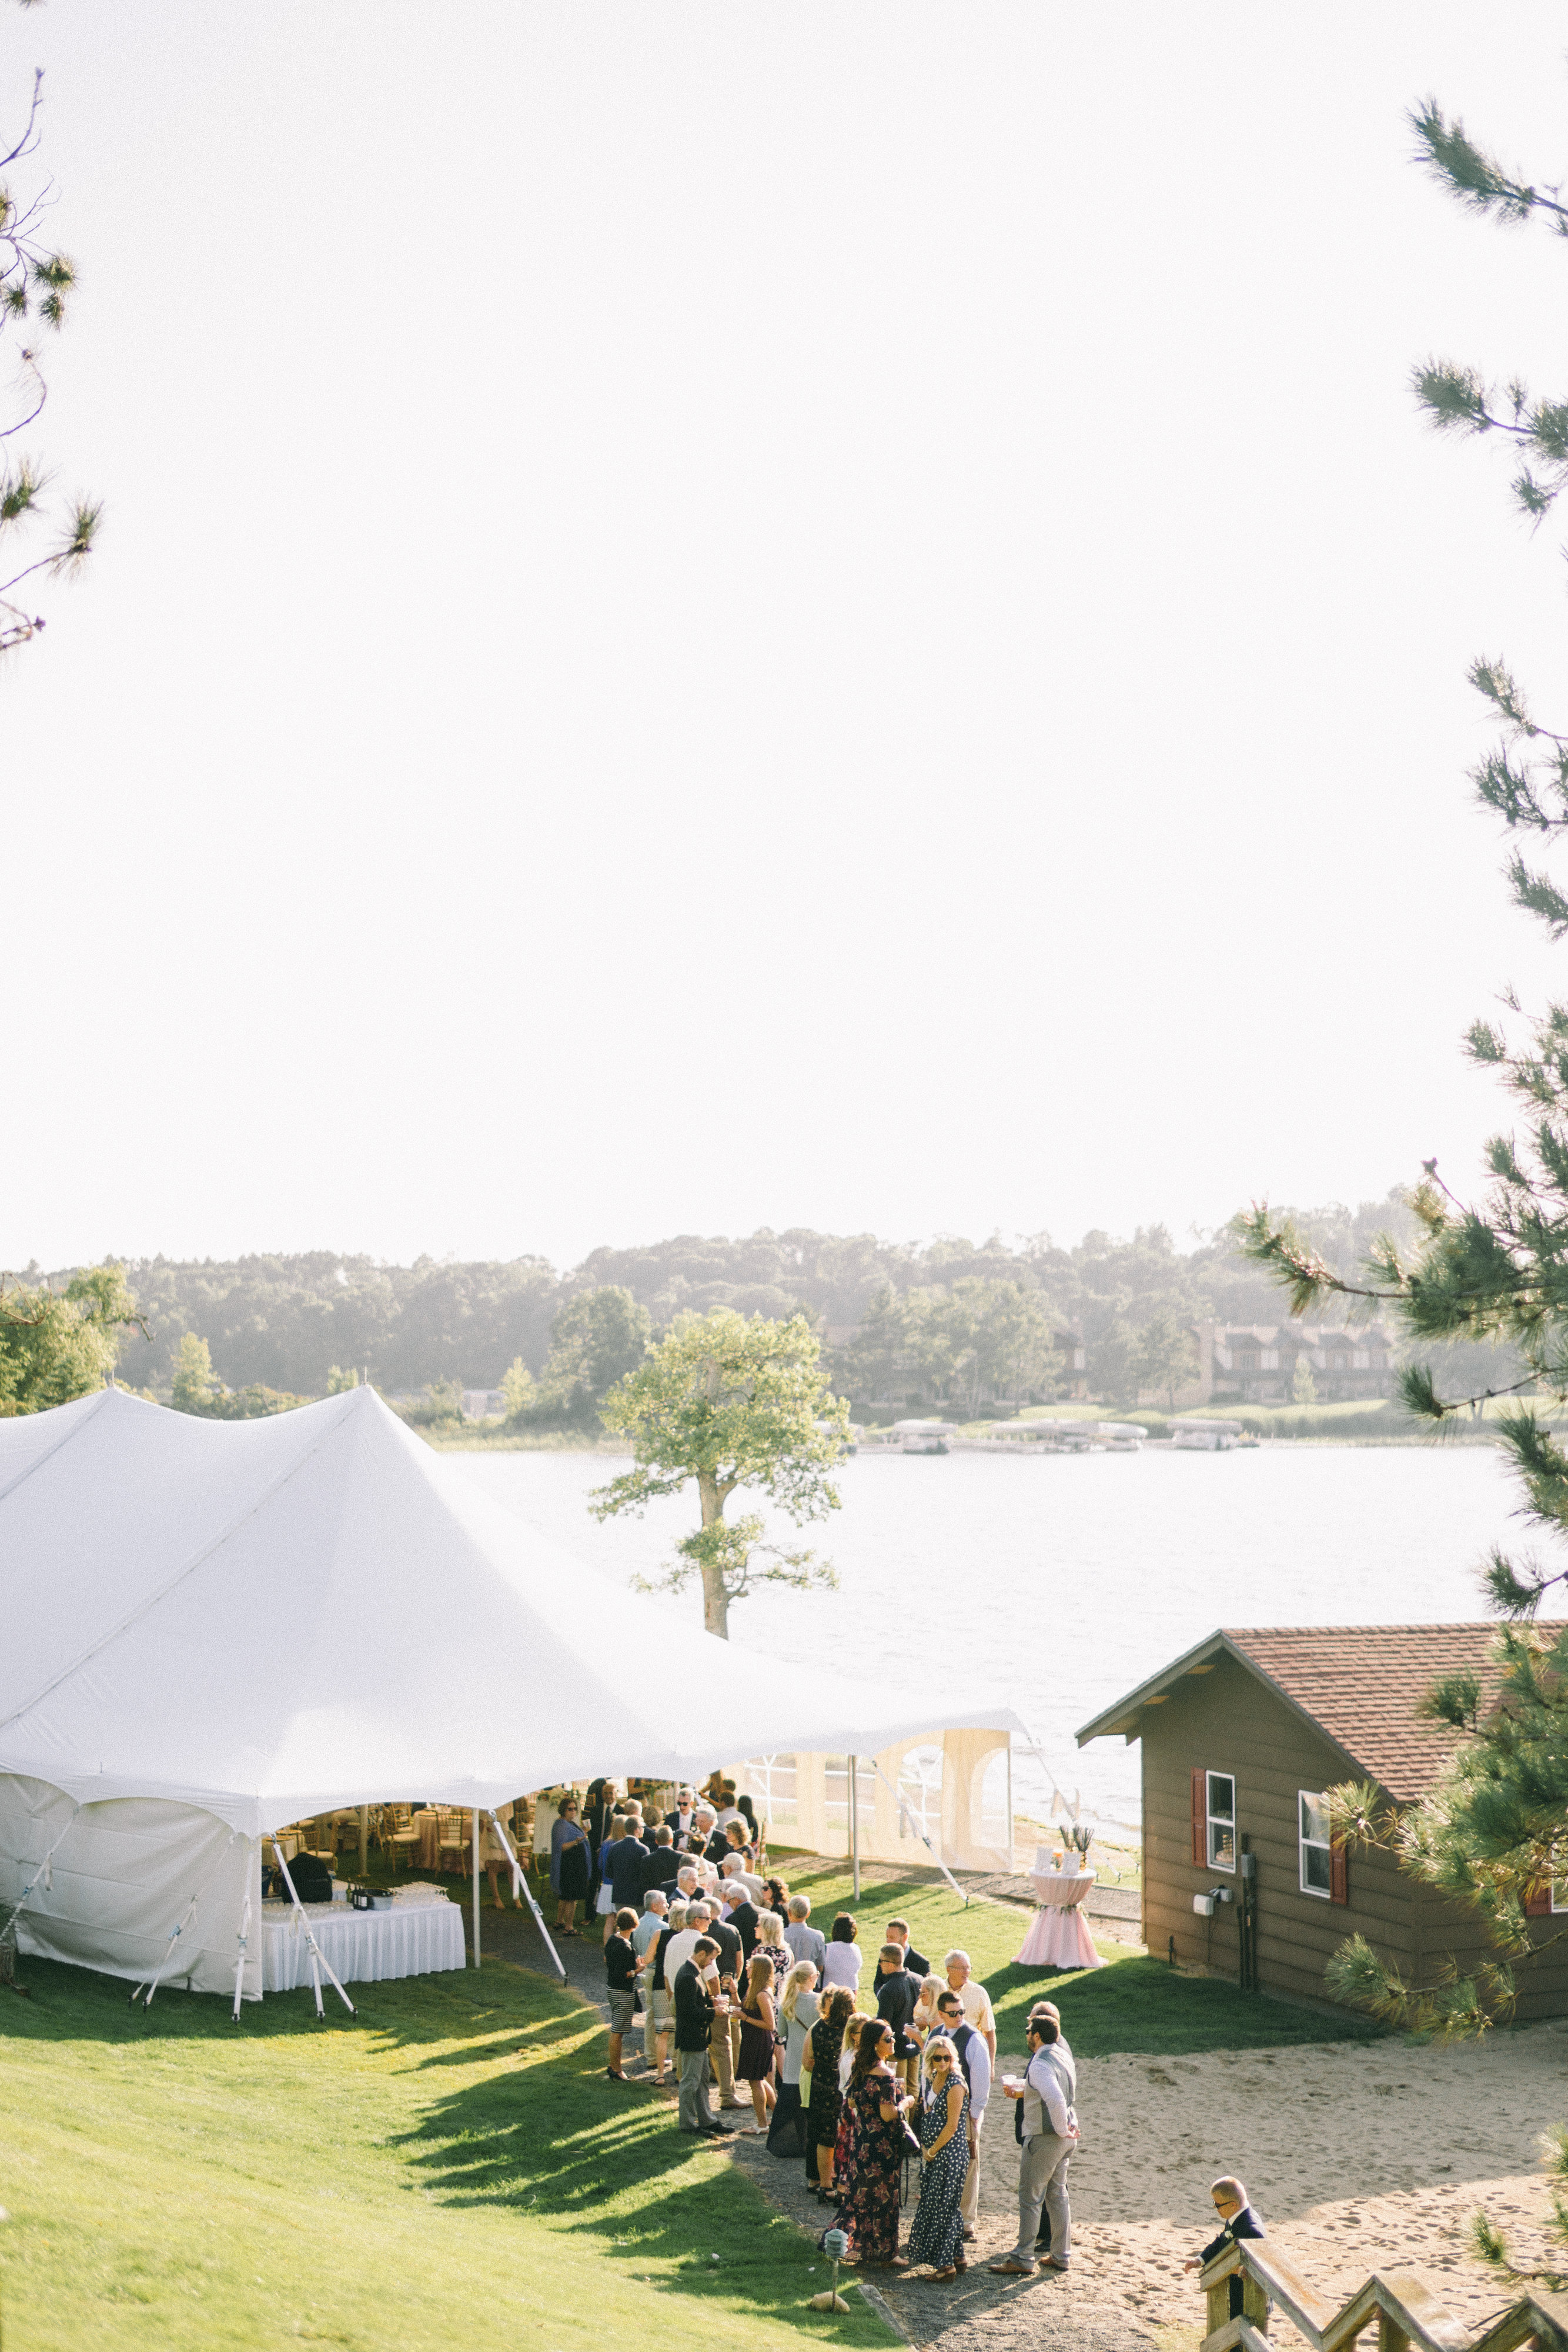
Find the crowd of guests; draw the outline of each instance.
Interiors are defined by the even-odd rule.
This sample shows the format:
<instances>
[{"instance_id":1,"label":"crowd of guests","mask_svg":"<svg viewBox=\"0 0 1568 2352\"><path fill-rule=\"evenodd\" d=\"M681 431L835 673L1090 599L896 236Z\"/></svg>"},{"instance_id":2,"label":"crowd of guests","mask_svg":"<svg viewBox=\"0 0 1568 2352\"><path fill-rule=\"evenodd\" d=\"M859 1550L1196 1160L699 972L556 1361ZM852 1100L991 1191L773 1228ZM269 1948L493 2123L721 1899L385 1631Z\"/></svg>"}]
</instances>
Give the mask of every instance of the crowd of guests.
<instances>
[{"instance_id":1,"label":"crowd of guests","mask_svg":"<svg viewBox=\"0 0 1568 2352\"><path fill-rule=\"evenodd\" d=\"M642 2080L679 2083L678 2127L701 2137L727 2135L726 2109L750 2113L745 2129L767 2135L770 2154L803 2163L807 2186L846 2234L849 2263L956 2281L977 2233L980 2145L994 2089L1009 2101L1019 2154L1018 2242L990 2270L1006 2277L1069 2269L1072 2241L1067 2173L1078 2142L1076 2066L1055 2003L1036 2000L1025 2022L1029 2054L1022 2074L997 2076L997 2027L990 2000L963 1949L948 1950L938 1969L911 1944L907 1922L890 1918L869 1979L856 1918L840 1912L826 1935L811 1924L811 1902L771 1871L749 1799L716 1778L703 1796L684 1788L668 1815L630 1799L614 1805L596 1783L580 1821L576 1801L564 1801L551 1836L551 1883L558 1898L557 1934L578 1936L578 1907L602 1917L611 2026L607 2074L624 2084L626 2047L642 2001ZM1186 2266L1198 2269L1235 2239L1264 2234L1243 2184L1227 2175L1211 2190L1221 2233ZM898 2246L907 2176L917 2166L918 2189L904 2251ZM1231 2279L1232 2315L1241 2310L1239 2278Z\"/></svg>"},{"instance_id":2,"label":"crowd of guests","mask_svg":"<svg viewBox=\"0 0 1568 2352\"><path fill-rule=\"evenodd\" d=\"M741 2128L765 2135L771 2154L803 2164L808 2187L847 2235L851 2263L918 2271L937 2282L961 2277L977 2234L980 2144L996 2077L997 2030L990 2000L962 1949L949 1950L937 1968L912 1946L907 1922L891 1918L871 1966L855 1917L841 1912L825 1934L812 1923L810 1900L772 1872L748 1801L721 1782L701 1794L683 1789L667 1816L627 1800L595 1822L563 1803L551 1844L559 1934L578 1935L578 1906L602 1916L611 2028L607 2073L627 2083L626 2048L642 1999L642 2080L677 2083L679 2128L703 2137ZM1045 2001L1029 2018L1030 2057L1023 2075L998 2084L1015 2109L1020 2149L1019 2242L997 2270L1014 2274L1067 2267L1071 2254L1067 2170L1077 2136L1075 2068L1055 2009ZM905 2251L898 2247L907 2166L919 2185ZM727 2110L748 2116L744 2126L727 2122Z\"/></svg>"}]
</instances>

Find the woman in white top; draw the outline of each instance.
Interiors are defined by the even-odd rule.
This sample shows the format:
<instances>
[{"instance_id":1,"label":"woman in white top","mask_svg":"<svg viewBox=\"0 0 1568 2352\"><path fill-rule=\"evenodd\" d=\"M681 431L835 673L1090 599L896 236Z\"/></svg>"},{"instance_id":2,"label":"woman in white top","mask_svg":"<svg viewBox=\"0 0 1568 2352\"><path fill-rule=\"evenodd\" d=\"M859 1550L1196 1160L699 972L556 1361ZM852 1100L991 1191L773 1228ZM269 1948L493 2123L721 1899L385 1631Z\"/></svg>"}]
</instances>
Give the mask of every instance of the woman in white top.
<instances>
[{"instance_id":1,"label":"woman in white top","mask_svg":"<svg viewBox=\"0 0 1568 2352\"><path fill-rule=\"evenodd\" d=\"M823 1990L842 1986L852 1993L858 1991L862 1958L862 1955L856 1940L856 1922L851 1915L840 1913L834 1919L821 1965Z\"/></svg>"}]
</instances>

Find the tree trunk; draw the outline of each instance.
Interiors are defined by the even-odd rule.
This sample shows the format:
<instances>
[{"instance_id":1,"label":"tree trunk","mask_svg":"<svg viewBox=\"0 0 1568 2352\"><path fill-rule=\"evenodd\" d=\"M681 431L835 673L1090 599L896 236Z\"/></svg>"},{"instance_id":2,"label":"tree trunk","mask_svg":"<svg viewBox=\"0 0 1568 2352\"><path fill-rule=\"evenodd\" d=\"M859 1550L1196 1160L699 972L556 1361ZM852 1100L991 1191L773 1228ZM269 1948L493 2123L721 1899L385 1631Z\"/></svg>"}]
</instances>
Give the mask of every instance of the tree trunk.
<instances>
[{"instance_id":1,"label":"tree trunk","mask_svg":"<svg viewBox=\"0 0 1568 2352\"><path fill-rule=\"evenodd\" d=\"M705 1630L727 1641L727 1593L721 1564L705 1560L703 1570ZM704 1530L723 1521L725 1496L720 1493L717 1481L708 1473L699 1473L697 1478Z\"/></svg>"}]
</instances>

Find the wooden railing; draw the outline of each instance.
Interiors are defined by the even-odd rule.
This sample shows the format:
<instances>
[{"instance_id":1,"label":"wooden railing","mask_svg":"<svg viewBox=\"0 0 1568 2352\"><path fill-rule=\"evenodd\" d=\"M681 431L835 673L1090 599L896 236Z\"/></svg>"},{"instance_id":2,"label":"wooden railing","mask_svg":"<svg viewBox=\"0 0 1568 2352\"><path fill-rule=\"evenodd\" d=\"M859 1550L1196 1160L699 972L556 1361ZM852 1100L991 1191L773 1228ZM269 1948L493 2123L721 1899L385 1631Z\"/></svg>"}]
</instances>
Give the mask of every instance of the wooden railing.
<instances>
[{"instance_id":1,"label":"wooden railing","mask_svg":"<svg viewBox=\"0 0 1568 2352\"><path fill-rule=\"evenodd\" d=\"M1375 2324L1377 2352L1518 2352L1518 2347L1535 2347L1538 2352L1568 2352L1568 2295L1531 2291L1478 2332L1450 2312L1423 2280L1410 2272L1374 2273L1350 2299L1336 2310L1269 2241L1243 2241L1227 2249L1203 2270L1200 2282L1207 2295L1207 2330L1200 2352L1272 2352L1267 2336L1270 2304L1285 2314L1314 2352L1348 2352L1364 2331ZM1240 2316L1230 2316L1230 2279L1240 2273L1244 2305Z\"/></svg>"}]
</instances>

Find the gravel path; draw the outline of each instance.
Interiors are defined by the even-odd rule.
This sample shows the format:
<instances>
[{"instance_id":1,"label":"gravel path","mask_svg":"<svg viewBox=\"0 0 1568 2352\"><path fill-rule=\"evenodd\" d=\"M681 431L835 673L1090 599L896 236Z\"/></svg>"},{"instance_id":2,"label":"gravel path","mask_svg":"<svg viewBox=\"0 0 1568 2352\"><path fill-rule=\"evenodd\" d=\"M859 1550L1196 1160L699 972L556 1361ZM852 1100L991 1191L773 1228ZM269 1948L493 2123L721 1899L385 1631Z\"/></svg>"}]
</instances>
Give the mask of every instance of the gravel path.
<instances>
[{"instance_id":1,"label":"gravel path","mask_svg":"<svg viewBox=\"0 0 1568 2352\"><path fill-rule=\"evenodd\" d=\"M1086 2282L1051 2272L1022 2279L996 2278L985 2265L1011 2249L1017 2233L1017 2158L1007 2116L998 2116L998 2128L984 2137L978 2237L967 2274L953 2285L935 2286L888 2273L874 2273L874 2292L905 2341L936 2352L1150 2352L1157 2338L1123 2307L1097 2300ZM769 2157L762 2136L738 2135L728 2144L727 2158L754 2179L769 2201L816 2237L831 2217L806 2190L803 2165ZM484 1909L481 1949L549 1974L549 1958L528 1915ZM559 1945L571 1987L605 2012L602 1948L587 1936ZM629 2071L641 2060L641 2031L625 2044ZM465 1930L472 1915L465 1905Z\"/></svg>"}]
</instances>

